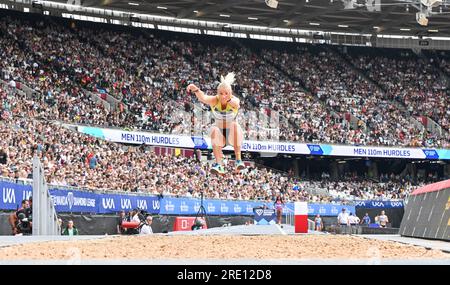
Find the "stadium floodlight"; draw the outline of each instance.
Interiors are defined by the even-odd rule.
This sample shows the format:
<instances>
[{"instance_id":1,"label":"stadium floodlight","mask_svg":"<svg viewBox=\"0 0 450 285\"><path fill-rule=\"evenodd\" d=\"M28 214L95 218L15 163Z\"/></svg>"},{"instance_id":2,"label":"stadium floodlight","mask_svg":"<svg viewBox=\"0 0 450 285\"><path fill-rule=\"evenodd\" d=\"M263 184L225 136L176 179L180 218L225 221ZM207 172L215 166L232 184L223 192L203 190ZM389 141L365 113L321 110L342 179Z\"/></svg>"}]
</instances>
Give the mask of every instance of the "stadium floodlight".
<instances>
[{"instance_id":1,"label":"stadium floodlight","mask_svg":"<svg viewBox=\"0 0 450 285\"><path fill-rule=\"evenodd\" d=\"M265 0L266 5L274 9L277 9L278 5L278 1L276 0Z\"/></svg>"},{"instance_id":2,"label":"stadium floodlight","mask_svg":"<svg viewBox=\"0 0 450 285\"><path fill-rule=\"evenodd\" d=\"M427 14L422 12L417 12L416 15L416 21L422 26L426 26L428 25L428 21Z\"/></svg>"}]
</instances>

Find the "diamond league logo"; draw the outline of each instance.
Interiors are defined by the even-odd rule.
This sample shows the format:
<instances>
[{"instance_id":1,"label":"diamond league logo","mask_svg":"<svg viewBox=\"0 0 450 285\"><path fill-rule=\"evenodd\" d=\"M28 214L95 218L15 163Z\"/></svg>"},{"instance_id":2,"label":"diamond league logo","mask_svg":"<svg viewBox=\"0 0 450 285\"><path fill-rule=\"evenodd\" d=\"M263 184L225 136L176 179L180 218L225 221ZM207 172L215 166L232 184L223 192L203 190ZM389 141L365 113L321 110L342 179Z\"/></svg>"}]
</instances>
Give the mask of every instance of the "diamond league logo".
<instances>
[{"instance_id":1,"label":"diamond league logo","mask_svg":"<svg viewBox=\"0 0 450 285\"><path fill-rule=\"evenodd\" d=\"M74 197L73 192L68 192L67 196L67 200L69 208L70 209L72 209L74 202Z\"/></svg>"},{"instance_id":2,"label":"diamond league logo","mask_svg":"<svg viewBox=\"0 0 450 285\"><path fill-rule=\"evenodd\" d=\"M259 209L255 210L256 214L259 216L263 214L263 209Z\"/></svg>"}]
</instances>

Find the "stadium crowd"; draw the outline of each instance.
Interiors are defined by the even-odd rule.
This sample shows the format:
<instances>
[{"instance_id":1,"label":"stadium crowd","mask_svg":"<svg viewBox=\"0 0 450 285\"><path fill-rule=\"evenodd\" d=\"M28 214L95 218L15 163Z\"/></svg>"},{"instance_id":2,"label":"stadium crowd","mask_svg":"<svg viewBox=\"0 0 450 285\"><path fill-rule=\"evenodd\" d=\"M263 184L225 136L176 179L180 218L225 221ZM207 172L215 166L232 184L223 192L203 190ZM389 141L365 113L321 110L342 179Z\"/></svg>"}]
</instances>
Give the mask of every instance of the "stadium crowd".
<instances>
[{"instance_id":1,"label":"stadium crowd","mask_svg":"<svg viewBox=\"0 0 450 285\"><path fill-rule=\"evenodd\" d=\"M306 87L314 94L329 108L336 112L353 115L358 119L357 128L348 135L349 141L345 142L352 144L420 146L448 146L448 134L440 139L418 128L410 121L413 115L432 115L417 106L415 113L406 114L399 109L393 101L392 93L401 96L399 92L386 93L378 88L350 65L336 52L331 49L316 47L298 46L293 50L278 50L274 49L262 51L262 56L268 60L272 59L284 70L290 75L297 77L304 82ZM435 109L446 118L449 116L448 109L448 96L445 88L441 86L442 90L430 95L432 104L428 104L429 109ZM390 84L400 77L405 86L416 83L409 74L405 75L393 68L388 71L382 72L374 70L373 74L384 74L383 78L373 78L373 80ZM419 76L419 83L431 89L434 81L421 81ZM416 107L412 104L407 104L409 110ZM369 66L382 66L382 63ZM377 56L372 60L378 60ZM393 66L388 64L383 66ZM393 79L391 74L395 74ZM446 125L447 120L443 120Z\"/></svg>"},{"instance_id":2,"label":"stadium crowd","mask_svg":"<svg viewBox=\"0 0 450 285\"><path fill-rule=\"evenodd\" d=\"M70 27L45 21L32 22L5 17L0 23L1 43L3 52L2 75L3 80L11 78L29 86L58 104L60 100L68 102L73 112L60 112L58 119L75 122L133 128L174 133L189 133L191 129L190 110L202 110L184 90L188 82L198 82L203 89L214 92L218 76L233 69L238 73L235 92L244 102L241 114L248 138L275 139L298 141L356 144L418 146L448 146L448 139L433 139L428 133L415 128L408 117L392 104L387 95L344 62L333 52L319 48L315 51L303 45L294 52L280 52L274 49L264 51L260 54L244 46L220 40L187 40L135 30L119 31L104 28L94 31L85 27ZM119 107L105 110L89 100L88 89L103 98L110 95L120 101ZM281 116L281 126L276 126L279 120L263 125L245 117L251 110L269 116L277 111ZM445 96L435 96L445 98L440 101L441 107L436 109L444 128L448 125L448 113ZM197 119L195 131L207 133L210 121ZM292 75L300 78L313 93L305 92ZM359 120L356 126L349 123L351 114ZM272 62L280 63L287 77ZM422 83L427 86L435 81L429 80ZM266 134L275 130L276 135L271 136ZM437 116L423 110L428 115ZM418 107L415 112L423 111Z\"/></svg>"},{"instance_id":3,"label":"stadium crowd","mask_svg":"<svg viewBox=\"0 0 450 285\"><path fill-rule=\"evenodd\" d=\"M355 56L354 61L360 69L366 72L370 78L378 82L386 91L387 97L391 100L395 100L404 104L410 115L418 117L421 116L427 116L437 122L448 132L449 128L450 108L448 107L450 103L450 95L447 82L436 69L431 60L426 60L422 58L418 58L409 52L402 52L394 57L392 52L389 57L381 55L373 56L362 54Z\"/></svg>"},{"instance_id":4,"label":"stadium crowd","mask_svg":"<svg viewBox=\"0 0 450 285\"><path fill-rule=\"evenodd\" d=\"M5 83L0 88L0 130L2 137L0 146L0 176L18 179L31 178L31 158L37 154L43 161L48 182L53 185L91 189L115 189L156 194L198 197L202 190L209 198L242 199L270 199L282 193L287 201L304 200L321 202L344 201L359 198L395 199L404 197L415 187L415 183L391 180L376 182L365 179L333 181L298 181L285 174L273 172L265 168L250 168L240 174L232 172L232 165L228 166L229 179L220 179L209 175L209 164L191 158L155 155L149 147L130 147L105 141L78 133L60 125L59 121L75 123L133 128L171 133L189 133L191 121L186 119L192 109L202 115L208 112L187 94L185 88L188 83L195 82L213 94L218 76L232 70L237 71L237 83L234 91L242 100L244 113L257 112L268 118L276 111L287 124L278 129L279 138L289 141L379 145L449 147L449 139L430 139L429 135L413 127L408 118L391 101L396 100L415 106L411 116L430 115L448 132L448 91L441 86L435 88L437 79L411 72L411 62L395 61L384 63L403 72L395 72L391 69L375 69L381 59L361 58L361 67L374 81L387 81L384 92L340 60L337 54L327 50L312 51L302 46L294 52L265 49L260 53L247 47L221 41L213 43L170 38L141 31L116 31L108 29L97 31L82 27L68 27L42 20L36 22L5 17L0 20L0 76ZM261 127L248 119L243 125L248 138L273 139L264 131L276 129L275 121ZM207 133L210 120L194 120L197 131ZM102 101L111 96L118 102L117 107L106 108ZM421 107L424 99L414 99L416 91L424 95L433 108ZM421 79L418 87L409 83L414 75ZM351 126L349 115L358 118L358 127ZM23 92L25 85L32 89L34 94L26 96ZM402 83L411 91L401 93L398 88ZM324 193L316 195L312 189L326 189ZM101 101L94 101L92 97L100 97ZM436 99L428 94L438 94ZM383 76L392 73L396 76Z\"/></svg>"},{"instance_id":5,"label":"stadium crowd","mask_svg":"<svg viewBox=\"0 0 450 285\"><path fill-rule=\"evenodd\" d=\"M14 91L7 92L0 88L3 109L8 109L11 115L2 117L0 150L4 158L0 162L0 176L16 179L30 179L32 174L31 162L34 155L38 155L43 162L48 183L56 186L77 187L88 189L119 189L125 191L149 193L153 194L198 197L200 192L204 191L206 197L226 199L270 199L281 194L287 201L304 200L319 202L342 202L357 198L394 199L403 198L412 188L413 183L402 181L393 182L393 177L375 182L367 180L355 181L354 178L337 182L324 179L320 182L306 181L298 182L295 178L260 167L252 167L241 173L234 173L231 164L228 168L229 178L223 179L209 175L209 164L196 159L170 155L156 155L149 146L131 147L98 139L67 128L58 123L38 118L32 106L40 104L22 98ZM327 190L318 195L313 190L318 188Z\"/></svg>"}]
</instances>

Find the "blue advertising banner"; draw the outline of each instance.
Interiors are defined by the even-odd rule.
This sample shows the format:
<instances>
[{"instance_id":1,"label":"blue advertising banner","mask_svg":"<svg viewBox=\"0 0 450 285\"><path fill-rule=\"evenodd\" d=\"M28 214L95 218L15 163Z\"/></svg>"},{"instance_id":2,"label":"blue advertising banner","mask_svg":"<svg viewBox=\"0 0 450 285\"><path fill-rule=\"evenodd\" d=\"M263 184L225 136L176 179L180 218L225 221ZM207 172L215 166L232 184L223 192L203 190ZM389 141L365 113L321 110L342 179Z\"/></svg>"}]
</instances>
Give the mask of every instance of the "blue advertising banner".
<instances>
[{"instance_id":1,"label":"blue advertising banner","mask_svg":"<svg viewBox=\"0 0 450 285\"><path fill-rule=\"evenodd\" d=\"M4 181L0 181L0 192L1 190L0 209L3 210L15 210L21 207L21 201L29 198L32 194L32 189L31 185L23 185Z\"/></svg>"},{"instance_id":2,"label":"blue advertising banner","mask_svg":"<svg viewBox=\"0 0 450 285\"><path fill-rule=\"evenodd\" d=\"M57 189L51 189L49 191L54 203L57 212L74 212L97 213L98 211L97 202L98 194L82 191L61 190Z\"/></svg>"},{"instance_id":3,"label":"blue advertising banner","mask_svg":"<svg viewBox=\"0 0 450 285\"><path fill-rule=\"evenodd\" d=\"M115 213L121 210L129 211L136 208L146 211L152 214L158 214L160 209L160 198L153 196L140 196L108 194L101 194L99 198L98 211L99 214L108 213Z\"/></svg>"},{"instance_id":4,"label":"blue advertising banner","mask_svg":"<svg viewBox=\"0 0 450 285\"><path fill-rule=\"evenodd\" d=\"M253 209L266 205L269 208L273 208L273 203L268 203L264 201L235 201L211 200L205 199L204 204L207 215L248 215L250 216L255 215ZM200 199L182 198L165 198L161 200L161 209L160 214L177 215L193 215L198 212L200 205ZM314 215L319 214L325 216L337 216L340 211L344 208L349 212L355 213L355 206L327 204L308 204L308 215ZM290 211L294 211L294 203L289 203L285 205Z\"/></svg>"},{"instance_id":5,"label":"blue advertising banner","mask_svg":"<svg viewBox=\"0 0 450 285\"><path fill-rule=\"evenodd\" d=\"M159 214L160 203L158 197L150 196L143 196L127 195L113 194L93 193L82 191L51 189L50 194L54 201L57 212L82 212L103 214L119 212L121 210L129 211L136 208L147 211L148 213L155 214Z\"/></svg>"},{"instance_id":6,"label":"blue advertising banner","mask_svg":"<svg viewBox=\"0 0 450 285\"><path fill-rule=\"evenodd\" d=\"M311 216L319 214L322 216L336 216L342 211L342 207L346 209L347 213L355 213L355 206L346 205L324 204L314 204L308 203L308 215ZM287 204L287 206L290 210L294 211L294 203L289 203L291 204Z\"/></svg>"},{"instance_id":7,"label":"blue advertising banner","mask_svg":"<svg viewBox=\"0 0 450 285\"><path fill-rule=\"evenodd\" d=\"M115 213L121 210L127 211L138 208L152 214L158 214L160 209L160 201L158 197L152 196L124 195L114 194L94 193L85 191L61 189L50 189L49 191L54 203L57 212L75 212L96 213L100 214L109 213ZM28 199L32 194L32 189L31 185L25 185L4 181L0 181L0 210L15 210L20 208L22 199Z\"/></svg>"},{"instance_id":8,"label":"blue advertising banner","mask_svg":"<svg viewBox=\"0 0 450 285\"><path fill-rule=\"evenodd\" d=\"M265 202L243 201L233 201L215 200L205 199L203 203L205 210L208 215L253 215L253 208L262 206ZM160 214L175 215L194 215L199 211L201 203L200 199L186 198L172 198L166 197L161 200L161 207Z\"/></svg>"},{"instance_id":9,"label":"blue advertising banner","mask_svg":"<svg viewBox=\"0 0 450 285\"><path fill-rule=\"evenodd\" d=\"M267 209L258 208L254 209L254 220L255 224L260 225L268 225L275 224L276 215L274 209Z\"/></svg>"},{"instance_id":10,"label":"blue advertising banner","mask_svg":"<svg viewBox=\"0 0 450 285\"><path fill-rule=\"evenodd\" d=\"M402 201L381 201L373 200L370 200L366 201L356 201L355 203L355 207L358 208L382 208L386 209L391 208L403 208L404 206L404 202Z\"/></svg>"},{"instance_id":11,"label":"blue advertising banner","mask_svg":"<svg viewBox=\"0 0 450 285\"><path fill-rule=\"evenodd\" d=\"M121 210L127 211L137 208L144 210L151 214L182 215L194 215L199 211L200 205L200 199L188 198L177 198L165 197L161 199L154 196L97 193L75 190L50 189L50 194L54 200L55 206L57 212L79 212L105 214L110 213L115 213ZM273 208L273 203L262 201L234 201L205 199L204 204L207 215L241 215L254 216L254 209L265 205L269 208ZM337 216L342 210L342 208L346 208L348 212L355 212L355 208L400 208L404 207L403 201L357 201L354 206L329 204L308 204L308 215ZM0 210L15 210L20 207L21 201L28 198L32 195L32 187L28 185L17 184L12 182L0 181ZM289 203L285 206L292 211L295 209L293 203Z\"/></svg>"}]
</instances>

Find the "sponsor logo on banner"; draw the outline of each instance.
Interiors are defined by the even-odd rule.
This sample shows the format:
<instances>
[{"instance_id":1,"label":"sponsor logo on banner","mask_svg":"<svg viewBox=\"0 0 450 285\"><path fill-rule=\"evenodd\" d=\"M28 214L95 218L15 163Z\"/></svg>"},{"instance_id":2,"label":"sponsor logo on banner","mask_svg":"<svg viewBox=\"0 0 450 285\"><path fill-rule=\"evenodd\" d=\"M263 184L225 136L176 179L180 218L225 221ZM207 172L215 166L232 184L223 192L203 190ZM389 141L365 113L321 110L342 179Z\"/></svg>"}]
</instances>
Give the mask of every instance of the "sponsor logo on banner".
<instances>
[{"instance_id":1,"label":"sponsor logo on banner","mask_svg":"<svg viewBox=\"0 0 450 285\"><path fill-rule=\"evenodd\" d=\"M28 200L32 195L32 191L28 191L24 190L22 193L22 195L23 199L27 199Z\"/></svg>"},{"instance_id":2,"label":"sponsor logo on banner","mask_svg":"<svg viewBox=\"0 0 450 285\"><path fill-rule=\"evenodd\" d=\"M367 201L356 201L355 203L355 207L358 208L400 208L404 207L404 202L402 201L381 201L373 200L369 200Z\"/></svg>"},{"instance_id":3,"label":"sponsor logo on banner","mask_svg":"<svg viewBox=\"0 0 450 285\"><path fill-rule=\"evenodd\" d=\"M392 201L390 202L391 206L392 207L403 207L403 203L400 201Z\"/></svg>"},{"instance_id":4,"label":"sponsor logo on banner","mask_svg":"<svg viewBox=\"0 0 450 285\"><path fill-rule=\"evenodd\" d=\"M323 155L323 151L321 147L320 146L320 145L307 144L309 151L310 149L310 154L315 155Z\"/></svg>"},{"instance_id":5,"label":"sponsor logo on banner","mask_svg":"<svg viewBox=\"0 0 450 285\"><path fill-rule=\"evenodd\" d=\"M315 211L313 207L309 206L308 207L308 214L313 214Z\"/></svg>"},{"instance_id":6,"label":"sponsor logo on banner","mask_svg":"<svg viewBox=\"0 0 450 285\"><path fill-rule=\"evenodd\" d=\"M207 207L207 211L210 212L214 212L216 211L216 207L211 203L208 203Z\"/></svg>"},{"instance_id":7,"label":"sponsor logo on banner","mask_svg":"<svg viewBox=\"0 0 450 285\"><path fill-rule=\"evenodd\" d=\"M132 207L131 200L127 198L125 199L121 198L121 209L131 209Z\"/></svg>"},{"instance_id":8,"label":"sponsor logo on banner","mask_svg":"<svg viewBox=\"0 0 450 285\"><path fill-rule=\"evenodd\" d=\"M148 206L147 208L147 202L146 200L142 200L138 199L137 202L137 208L143 210L147 210Z\"/></svg>"},{"instance_id":9,"label":"sponsor logo on banner","mask_svg":"<svg viewBox=\"0 0 450 285\"><path fill-rule=\"evenodd\" d=\"M8 204L14 204L16 203L15 192L13 188L3 188L3 203Z\"/></svg>"},{"instance_id":10,"label":"sponsor logo on banner","mask_svg":"<svg viewBox=\"0 0 450 285\"><path fill-rule=\"evenodd\" d=\"M235 204L233 209L235 213L240 213L242 209L238 204Z\"/></svg>"},{"instance_id":11,"label":"sponsor logo on banner","mask_svg":"<svg viewBox=\"0 0 450 285\"><path fill-rule=\"evenodd\" d=\"M339 211L338 210L335 206L332 206L331 210L331 214L336 215L337 215Z\"/></svg>"},{"instance_id":12,"label":"sponsor logo on banner","mask_svg":"<svg viewBox=\"0 0 450 285\"><path fill-rule=\"evenodd\" d=\"M195 148L206 149L208 149L208 145L204 138L202 137L191 137L192 140L195 146Z\"/></svg>"},{"instance_id":13,"label":"sponsor logo on banner","mask_svg":"<svg viewBox=\"0 0 450 285\"><path fill-rule=\"evenodd\" d=\"M69 193L64 193L64 196L58 195L51 195L54 205L62 207L66 206L67 208L60 211L70 211L74 210L74 207L84 207L95 208L96 202L96 200L91 198L79 197L75 197L75 193L73 192L67 192Z\"/></svg>"},{"instance_id":14,"label":"sponsor logo on banner","mask_svg":"<svg viewBox=\"0 0 450 285\"><path fill-rule=\"evenodd\" d=\"M189 210L189 206L185 203L187 202L182 201L180 205L180 211L183 212L188 212Z\"/></svg>"},{"instance_id":15,"label":"sponsor logo on banner","mask_svg":"<svg viewBox=\"0 0 450 285\"><path fill-rule=\"evenodd\" d=\"M200 203L196 202L194 206L193 207L195 212L198 212L200 208Z\"/></svg>"},{"instance_id":16,"label":"sponsor logo on banner","mask_svg":"<svg viewBox=\"0 0 450 285\"><path fill-rule=\"evenodd\" d=\"M170 200L165 202L165 206L164 206L166 211L169 212L174 212L175 208L175 206Z\"/></svg>"},{"instance_id":17,"label":"sponsor logo on banner","mask_svg":"<svg viewBox=\"0 0 450 285\"><path fill-rule=\"evenodd\" d=\"M439 156L436 150L432 149L422 149L422 150L424 153L427 159L439 159Z\"/></svg>"},{"instance_id":18,"label":"sponsor logo on banner","mask_svg":"<svg viewBox=\"0 0 450 285\"><path fill-rule=\"evenodd\" d=\"M152 209L155 210L160 210L160 201L158 200L152 200Z\"/></svg>"},{"instance_id":19,"label":"sponsor logo on banner","mask_svg":"<svg viewBox=\"0 0 450 285\"><path fill-rule=\"evenodd\" d=\"M321 206L319 209L319 214L326 214L327 212L326 208Z\"/></svg>"},{"instance_id":20,"label":"sponsor logo on banner","mask_svg":"<svg viewBox=\"0 0 450 285\"><path fill-rule=\"evenodd\" d=\"M263 214L261 215L266 216L270 216L274 214L274 210L272 209L264 209L263 212Z\"/></svg>"},{"instance_id":21,"label":"sponsor logo on banner","mask_svg":"<svg viewBox=\"0 0 450 285\"><path fill-rule=\"evenodd\" d=\"M384 203L380 201L372 201L372 206L375 207L384 207Z\"/></svg>"},{"instance_id":22,"label":"sponsor logo on banner","mask_svg":"<svg viewBox=\"0 0 450 285\"><path fill-rule=\"evenodd\" d=\"M74 204L74 196L73 192L68 192L67 195L67 200L69 208L69 210L71 210Z\"/></svg>"},{"instance_id":23,"label":"sponsor logo on banner","mask_svg":"<svg viewBox=\"0 0 450 285\"><path fill-rule=\"evenodd\" d=\"M225 203L221 203L220 209L221 213L227 213L229 212L229 208Z\"/></svg>"},{"instance_id":24,"label":"sponsor logo on banner","mask_svg":"<svg viewBox=\"0 0 450 285\"><path fill-rule=\"evenodd\" d=\"M102 198L102 205L104 209L115 209L114 199L112 198Z\"/></svg>"},{"instance_id":25,"label":"sponsor logo on banner","mask_svg":"<svg viewBox=\"0 0 450 285\"><path fill-rule=\"evenodd\" d=\"M261 216L263 214L264 210L262 209L256 209L255 212L258 216Z\"/></svg>"}]
</instances>

